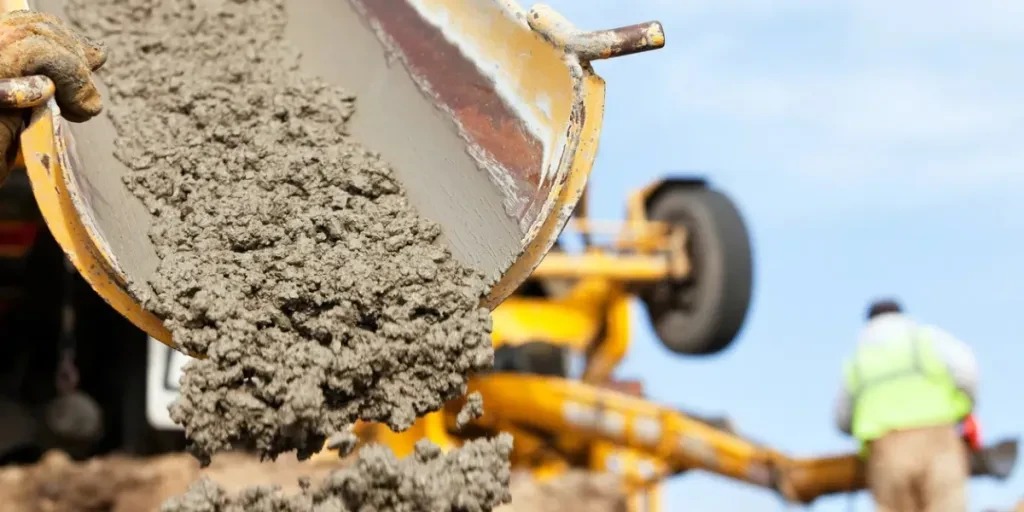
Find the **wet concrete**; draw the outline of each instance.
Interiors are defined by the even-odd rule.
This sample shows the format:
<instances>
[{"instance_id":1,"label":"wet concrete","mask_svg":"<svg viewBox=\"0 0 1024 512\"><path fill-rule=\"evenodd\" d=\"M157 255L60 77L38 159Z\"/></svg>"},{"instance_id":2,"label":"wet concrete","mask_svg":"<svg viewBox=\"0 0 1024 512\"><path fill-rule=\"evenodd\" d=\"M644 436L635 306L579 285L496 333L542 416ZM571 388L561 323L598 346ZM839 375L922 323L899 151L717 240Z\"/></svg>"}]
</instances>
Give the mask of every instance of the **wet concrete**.
<instances>
[{"instance_id":1,"label":"wet concrete","mask_svg":"<svg viewBox=\"0 0 1024 512\"><path fill-rule=\"evenodd\" d=\"M287 17L281 0L71 0L64 9L79 28L108 45L109 59L101 75L108 89L107 110L118 135L115 155L129 170L125 182L154 217L150 236L161 261L151 282L134 284L146 307L164 319L178 345L208 357L186 366L181 399L172 406L172 418L185 427L191 450L204 463L215 452L232 448L250 449L270 458L294 449L301 459L320 449L327 437L358 420L379 421L398 431L464 391L467 374L489 368L492 360L489 314L478 302L487 289L483 276L457 262L440 240L440 227L417 216L389 165L348 137L345 124L358 106L352 95L319 79L298 72L299 55L282 40Z\"/></svg>"},{"instance_id":2,"label":"wet concrete","mask_svg":"<svg viewBox=\"0 0 1024 512\"><path fill-rule=\"evenodd\" d=\"M511 501L509 490L510 471L507 461L511 448L511 436L506 434L492 440L475 440L445 454L437 447L424 440L419 442L413 455L403 459L396 459L392 452L381 446L369 446L362 449L353 466L334 471L318 484L303 481L301 493L286 494L271 486L252 487L234 495L227 493L212 480L205 478L192 485L187 493L164 503L160 512L335 512L364 511L427 512L484 512Z\"/></svg>"},{"instance_id":3,"label":"wet concrete","mask_svg":"<svg viewBox=\"0 0 1024 512\"><path fill-rule=\"evenodd\" d=\"M472 421L483 416L484 410L483 396L478 392L474 392L468 396L465 404L456 417L456 426L460 429Z\"/></svg>"}]
</instances>

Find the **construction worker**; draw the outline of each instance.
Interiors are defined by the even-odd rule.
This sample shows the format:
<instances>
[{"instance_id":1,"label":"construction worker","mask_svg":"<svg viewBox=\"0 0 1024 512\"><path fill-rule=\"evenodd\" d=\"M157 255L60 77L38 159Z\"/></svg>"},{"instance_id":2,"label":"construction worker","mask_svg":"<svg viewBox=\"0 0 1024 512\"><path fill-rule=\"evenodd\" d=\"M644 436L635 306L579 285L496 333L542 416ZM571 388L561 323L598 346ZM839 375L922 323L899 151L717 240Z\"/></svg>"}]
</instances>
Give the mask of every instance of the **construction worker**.
<instances>
[{"instance_id":1,"label":"construction worker","mask_svg":"<svg viewBox=\"0 0 1024 512\"><path fill-rule=\"evenodd\" d=\"M48 76L56 84L56 99L62 117L72 122L83 122L99 114L102 109L102 102L91 73L100 68L106 59L103 48L71 30L60 19L48 14L29 11L15 11L0 14L0 79L13 78L34 75ZM0 148L6 158L0 160L0 184L7 180L10 162L16 152L16 139L24 121L25 112L9 111L0 111Z\"/></svg>"},{"instance_id":2,"label":"construction worker","mask_svg":"<svg viewBox=\"0 0 1024 512\"><path fill-rule=\"evenodd\" d=\"M973 352L953 336L935 327L919 324L903 314L901 306L893 299L874 302L869 308L867 325L860 335L854 355L845 363L842 388L837 402L836 417L838 428L860 440L865 457L868 486L880 512L965 512L967 508L967 483L969 476L969 452L958 431L958 424L972 412L976 398L977 368Z\"/></svg>"}]
</instances>

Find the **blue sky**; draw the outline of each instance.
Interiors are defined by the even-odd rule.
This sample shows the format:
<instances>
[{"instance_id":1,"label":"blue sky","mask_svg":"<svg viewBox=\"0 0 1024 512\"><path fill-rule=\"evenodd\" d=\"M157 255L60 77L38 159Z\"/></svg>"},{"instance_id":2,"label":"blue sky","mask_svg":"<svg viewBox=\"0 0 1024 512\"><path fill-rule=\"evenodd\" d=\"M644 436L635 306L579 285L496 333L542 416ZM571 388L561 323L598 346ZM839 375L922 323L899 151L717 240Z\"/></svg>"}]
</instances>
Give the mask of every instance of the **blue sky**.
<instances>
[{"instance_id":1,"label":"blue sky","mask_svg":"<svg viewBox=\"0 0 1024 512\"><path fill-rule=\"evenodd\" d=\"M983 373L978 411L988 440L1017 435L1024 424L1019 392L1024 376L1021 323L1023 270L1024 197L1024 72L1019 59L1024 52L1024 3L989 0L816 1L805 0L548 0L550 4L584 29L608 28L657 18L666 26L667 46L657 52L594 64L608 84L605 124L591 192L596 216L621 218L625 192L672 171L702 173L738 201L753 233L756 256L756 289L752 312L740 339L726 354L708 359L682 359L664 350L653 337L639 305L633 310L638 325L633 347L619 375L642 378L654 400L729 414L745 433L794 455L841 452L855 447L832 427L832 407L842 360L850 350L868 300L879 294L897 294L913 315L946 328L973 346ZM663 491L667 511L780 510L786 507L770 493L713 476L695 473L675 478ZM971 510L1010 505L1024 495L1024 471L1018 470L1007 484L975 480L971 487ZM815 503L813 511L849 511L847 497ZM857 510L872 510L868 499L860 495Z\"/></svg>"}]
</instances>

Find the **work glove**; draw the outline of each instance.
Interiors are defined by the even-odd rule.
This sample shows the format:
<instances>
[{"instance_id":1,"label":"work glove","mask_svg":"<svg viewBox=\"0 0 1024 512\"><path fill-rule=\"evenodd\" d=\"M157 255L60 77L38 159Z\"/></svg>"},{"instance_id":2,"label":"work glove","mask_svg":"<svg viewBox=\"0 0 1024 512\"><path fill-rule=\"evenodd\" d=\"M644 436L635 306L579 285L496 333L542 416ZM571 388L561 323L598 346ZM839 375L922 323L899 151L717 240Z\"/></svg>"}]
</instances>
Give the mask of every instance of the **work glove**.
<instances>
[{"instance_id":1,"label":"work glove","mask_svg":"<svg viewBox=\"0 0 1024 512\"><path fill-rule=\"evenodd\" d=\"M48 76L56 86L55 98L62 117L72 122L84 122L102 111L102 101L91 74L105 63L106 55L101 46L74 32L55 16L33 11L14 11L0 14L0 79L39 75ZM0 184L5 182L10 171L10 165L17 153L18 135L22 128L26 113L20 110L0 109L0 149L4 158L0 159Z\"/></svg>"}]
</instances>

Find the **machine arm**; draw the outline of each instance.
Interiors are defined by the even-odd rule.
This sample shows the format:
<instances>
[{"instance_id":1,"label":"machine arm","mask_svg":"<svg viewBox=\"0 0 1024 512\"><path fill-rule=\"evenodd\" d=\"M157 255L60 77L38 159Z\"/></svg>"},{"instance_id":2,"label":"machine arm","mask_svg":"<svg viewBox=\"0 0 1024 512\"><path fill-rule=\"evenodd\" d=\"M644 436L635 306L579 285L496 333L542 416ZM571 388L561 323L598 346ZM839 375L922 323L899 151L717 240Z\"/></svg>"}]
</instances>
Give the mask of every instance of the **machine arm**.
<instances>
[{"instance_id":1,"label":"machine arm","mask_svg":"<svg viewBox=\"0 0 1024 512\"><path fill-rule=\"evenodd\" d=\"M778 469L790 465L792 461L782 454L674 410L643 399L577 381L549 377L509 374L495 374L472 379L469 384L469 392L478 391L483 395L485 414L475 422L482 428L498 430L507 425L514 425L582 442L606 442L636 450L664 462L671 474L693 469L701 469L770 489L779 490ZM523 400L524 395L534 399Z\"/></svg>"},{"instance_id":2,"label":"machine arm","mask_svg":"<svg viewBox=\"0 0 1024 512\"><path fill-rule=\"evenodd\" d=\"M791 460L783 470L782 486L786 487L792 501L808 504L820 497L834 494L854 492L867 488L863 460L854 453L828 457ZM974 477L989 476L1002 480L1008 477L1015 465L1017 457L1018 441L1014 439L1000 442L971 453L971 472Z\"/></svg>"},{"instance_id":3,"label":"machine arm","mask_svg":"<svg viewBox=\"0 0 1024 512\"><path fill-rule=\"evenodd\" d=\"M866 487L863 464L856 454L814 458L792 458L750 440L721 425L695 418L677 410L631 395L582 382L551 377L511 374L495 374L471 379L469 389L482 393L486 412L476 421L479 427L496 431L513 427L548 433L578 443L608 444L630 449L661 461L669 474L699 469L775 491L789 502L809 503L821 496L858 491ZM1017 440L1007 440L972 453L972 476L991 476L1004 480L1013 469L1017 456Z\"/></svg>"},{"instance_id":4,"label":"machine arm","mask_svg":"<svg viewBox=\"0 0 1024 512\"><path fill-rule=\"evenodd\" d=\"M513 433L516 439L516 457L544 474L557 474L568 465L584 465L594 468L611 466L592 457L617 456L629 451L657 462L657 470L650 475L651 481L634 483L642 486L654 484L666 476L694 469L703 470L772 490L788 501L808 504L822 496L859 491L866 487L863 463L856 454L811 458L793 458L754 442L734 432L729 424L701 419L629 394L578 381L543 376L501 373L474 377L469 383L469 393L478 392L483 396L484 414L469 425L470 437L503 431ZM458 442L460 429L451 424L462 404L453 400L448 411L439 411L421 419L410 432L394 433L379 424L358 424L357 432L364 442L382 442L389 445L401 456L410 453L416 440L426 437L446 447ZM972 453L971 467L973 476L992 476L1003 480L1011 473L1017 458L1017 440L1007 440ZM583 447L604 448L590 451L589 462L579 458Z\"/></svg>"}]
</instances>

